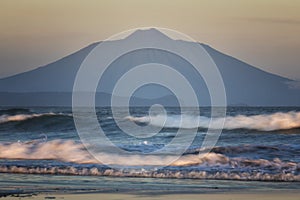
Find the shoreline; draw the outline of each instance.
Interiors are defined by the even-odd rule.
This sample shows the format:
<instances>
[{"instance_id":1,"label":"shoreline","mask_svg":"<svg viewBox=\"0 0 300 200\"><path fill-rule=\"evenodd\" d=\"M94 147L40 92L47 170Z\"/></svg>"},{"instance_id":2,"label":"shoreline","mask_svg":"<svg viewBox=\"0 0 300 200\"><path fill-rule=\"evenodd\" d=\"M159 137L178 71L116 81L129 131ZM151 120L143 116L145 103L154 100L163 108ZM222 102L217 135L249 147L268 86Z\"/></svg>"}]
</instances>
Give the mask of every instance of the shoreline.
<instances>
[{"instance_id":1,"label":"shoreline","mask_svg":"<svg viewBox=\"0 0 300 200\"><path fill-rule=\"evenodd\" d=\"M248 200L256 199L267 200L298 200L300 195L300 191L295 189L287 190L283 190L280 189L276 190L263 190L235 191L230 190L226 191L206 191L190 192L186 191L182 192L174 192L162 191L158 193L153 191L154 192L127 192L121 191L101 192L97 191L67 192L45 192L37 193L17 194L13 194L6 196L2 196L3 199L11 200L20 199L34 199L38 200L47 199L61 199L73 200L87 199L85 200L94 199L103 199L107 200L124 199L132 200L135 199L143 199L147 200L154 199L158 200L171 199L177 200L186 199L186 200L191 199L191 200L196 199L223 200L235 200L239 199Z\"/></svg>"},{"instance_id":2,"label":"shoreline","mask_svg":"<svg viewBox=\"0 0 300 200\"><path fill-rule=\"evenodd\" d=\"M140 178L118 177L84 176L41 175L27 174L0 174L0 199L19 199L17 198L28 199L82 199L111 199L169 199L199 199L200 197L204 199L221 199L222 196L225 199L262 199L266 197L266 199L283 199L288 200L284 197L290 197L290 199L299 199L300 193L300 182L275 182L220 180L210 180L178 179Z\"/></svg>"}]
</instances>

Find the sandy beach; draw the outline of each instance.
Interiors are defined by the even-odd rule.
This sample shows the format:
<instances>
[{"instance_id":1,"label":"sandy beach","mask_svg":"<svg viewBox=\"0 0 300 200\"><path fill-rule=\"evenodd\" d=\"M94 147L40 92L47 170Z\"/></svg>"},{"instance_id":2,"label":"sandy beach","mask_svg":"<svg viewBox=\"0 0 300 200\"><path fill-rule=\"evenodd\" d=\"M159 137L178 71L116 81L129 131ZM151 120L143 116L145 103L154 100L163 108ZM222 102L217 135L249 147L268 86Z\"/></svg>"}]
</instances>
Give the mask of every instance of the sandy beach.
<instances>
[{"instance_id":1,"label":"sandy beach","mask_svg":"<svg viewBox=\"0 0 300 200\"><path fill-rule=\"evenodd\" d=\"M249 192L237 192L215 193L206 194L201 193L197 194L196 193L192 194L187 193L177 194L172 193L172 194L165 193L159 194L135 194L129 193L131 194L125 193L85 193L77 194L79 193L73 194L57 194L53 193L49 194L27 195L20 195L10 196L3 199L6 199L33 199L37 200L52 199L81 200L82 199L89 200L100 199L111 200L124 199L133 200L137 199L152 200L159 200L168 199L179 200L183 199L190 200L198 199L221 200L237 200L241 199L246 200L258 199L263 200L283 200L281 199L290 200L298 200L300 196L300 191L276 190L277 191Z\"/></svg>"},{"instance_id":2,"label":"sandy beach","mask_svg":"<svg viewBox=\"0 0 300 200\"><path fill-rule=\"evenodd\" d=\"M127 177L82 176L45 175L44 175L0 173L0 199L34 199L38 200L43 199L73 199L77 200L82 199L102 199L106 200L129 199L155 199L159 200L166 199L207 199L211 200L228 199L234 200L239 199L270 199L299 200L300 195L299 182L277 182L255 181L210 180L178 179L137 178Z\"/></svg>"}]
</instances>

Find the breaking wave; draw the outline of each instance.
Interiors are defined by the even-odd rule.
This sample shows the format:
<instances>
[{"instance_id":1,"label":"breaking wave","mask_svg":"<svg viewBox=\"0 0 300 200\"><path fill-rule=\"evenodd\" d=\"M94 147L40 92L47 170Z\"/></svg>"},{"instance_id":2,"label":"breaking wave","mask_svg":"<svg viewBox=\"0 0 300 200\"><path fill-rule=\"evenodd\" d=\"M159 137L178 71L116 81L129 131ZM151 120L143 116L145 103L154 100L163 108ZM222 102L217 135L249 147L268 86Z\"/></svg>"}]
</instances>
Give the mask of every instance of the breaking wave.
<instances>
[{"instance_id":1,"label":"breaking wave","mask_svg":"<svg viewBox=\"0 0 300 200\"><path fill-rule=\"evenodd\" d=\"M72 140L54 140L50 141L38 140L34 140L25 142L3 143L0 144L0 159L10 159L33 160L58 160L67 162L82 163L96 162L88 153L85 149L83 145Z\"/></svg>"},{"instance_id":2,"label":"breaking wave","mask_svg":"<svg viewBox=\"0 0 300 200\"><path fill-rule=\"evenodd\" d=\"M112 176L148 177L159 178L184 178L207 179L222 179L245 180L282 181L300 181L300 163L284 161L276 158L270 160L262 159L252 159L244 157L229 157L223 154L214 152L203 154L195 154L195 152L186 153L167 167L163 166L159 167L159 164L164 157L163 156L143 155L131 155L124 157L114 154L102 153L111 159L111 164L117 165L122 162L122 169L112 169L103 165L89 154L81 143L70 140L54 140L46 142L38 141L33 141L22 143L0 143L0 159L7 160L3 163L0 163L0 172L5 173L22 173L45 174L91 175ZM65 164L57 164L55 161L48 164L34 164L34 161L27 165L24 160L57 160ZM16 164L17 160L22 160L21 164ZM157 167L157 170L150 170L151 167ZM149 165L149 163L155 163L156 161L157 165Z\"/></svg>"},{"instance_id":3,"label":"breaking wave","mask_svg":"<svg viewBox=\"0 0 300 200\"><path fill-rule=\"evenodd\" d=\"M255 181L277 181L296 182L300 182L300 175L295 175L291 173L276 173L256 172L258 171L250 172L237 172L239 171L227 172L223 171L219 172L210 172L198 170L183 171L179 171L170 169L163 169L155 171L149 171L142 169L126 169L120 170L97 167L62 166L32 166L28 167L22 166L12 166L6 165L4 166L0 166L0 173L11 173L34 174L44 174L67 175L100 176L125 177L131 177L154 178L168 178L187 179L185 178L194 179L201 179L224 180L232 180Z\"/></svg>"},{"instance_id":4,"label":"breaking wave","mask_svg":"<svg viewBox=\"0 0 300 200\"><path fill-rule=\"evenodd\" d=\"M33 114L25 114L7 115L5 114L0 116L0 124L11 122L16 122L25 121L30 119L34 119L43 117L47 117L64 116L73 116L70 114L56 113L48 112L50 113Z\"/></svg>"},{"instance_id":5,"label":"breaking wave","mask_svg":"<svg viewBox=\"0 0 300 200\"><path fill-rule=\"evenodd\" d=\"M247 129L265 131L283 130L299 128L300 126L300 112L290 112L286 113L278 112L279 113L248 116L243 115L231 116L227 116L225 119L224 127L222 123L224 118L212 118L212 121L210 118L203 116L179 115L175 115L167 116L161 115L138 117L129 116L125 119L140 123L148 123L153 126L168 128L183 128L187 129L196 128L208 128L211 122L210 128L215 129L221 129L223 128L228 130L239 129Z\"/></svg>"}]
</instances>

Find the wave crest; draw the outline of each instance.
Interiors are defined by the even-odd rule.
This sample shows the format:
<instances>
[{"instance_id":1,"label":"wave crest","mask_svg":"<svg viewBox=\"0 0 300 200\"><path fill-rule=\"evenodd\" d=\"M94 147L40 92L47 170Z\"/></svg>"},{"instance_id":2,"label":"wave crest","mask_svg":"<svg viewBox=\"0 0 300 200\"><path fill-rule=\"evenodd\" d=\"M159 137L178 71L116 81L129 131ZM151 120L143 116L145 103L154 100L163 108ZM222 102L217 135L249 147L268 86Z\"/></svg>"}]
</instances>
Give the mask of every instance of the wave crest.
<instances>
[{"instance_id":1,"label":"wave crest","mask_svg":"<svg viewBox=\"0 0 300 200\"><path fill-rule=\"evenodd\" d=\"M16 122L25 121L31 119L43 117L60 116L72 116L70 113L70 115L68 114L58 113L48 112L50 113L33 114L25 114L7 115L1 115L0 118L0 124L11 122Z\"/></svg>"},{"instance_id":2,"label":"wave crest","mask_svg":"<svg viewBox=\"0 0 300 200\"><path fill-rule=\"evenodd\" d=\"M215 129L225 129L229 130L238 129L247 129L265 131L284 130L298 128L300 127L300 112L290 112L286 113L278 112L273 114L269 114L248 116L243 115L231 116L226 116L224 127L222 123L224 118L212 118L212 121L210 118L203 116L179 115L173 115L167 116L161 115L149 116L137 117L129 116L124 119L140 123L148 123L153 126L168 128L183 128L187 129L200 128L209 128L210 122L211 124L210 128Z\"/></svg>"},{"instance_id":3,"label":"wave crest","mask_svg":"<svg viewBox=\"0 0 300 200\"><path fill-rule=\"evenodd\" d=\"M151 177L156 178L184 178L207 179L259 180L272 181L300 181L300 163L283 161L277 158L271 160L261 159L253 159L242 157L229 157L223 154L211 152L210 153L200 154L193 152L185 154L168 166L158 166L165 157L161 155L130 155L126 157L116 154L102 152L102 156L106 156L111 159L111 164L116 165L122 162L122 168L118 169L112 169L103 165L89 154L81 143L78 143L72 140L53 140L45 142L7 143L0 143L0 159L5 159L5 163L0 163L0 172L7 173L23 173L46 174L92 175L111 176ZM33 162L23 162L23 160L56 160L64 163L52 162L46 165L37 161ZM158 164L153 166L153 162ZM21 161L21 165L17 164Z\"/></svg>"}]
</instances>

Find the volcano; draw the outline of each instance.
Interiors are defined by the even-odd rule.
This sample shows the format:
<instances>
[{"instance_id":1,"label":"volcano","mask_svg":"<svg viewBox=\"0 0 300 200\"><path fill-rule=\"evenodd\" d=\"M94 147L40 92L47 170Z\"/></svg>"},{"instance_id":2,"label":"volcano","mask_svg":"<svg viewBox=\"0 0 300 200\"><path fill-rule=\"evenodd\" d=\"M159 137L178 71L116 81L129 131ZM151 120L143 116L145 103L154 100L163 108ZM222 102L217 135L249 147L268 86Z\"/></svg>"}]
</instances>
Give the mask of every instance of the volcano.
<instances>
[{"instance_id":1,"label":"volcano","mask_svg":"<svg viewBox=\"0 0 300 200\"><path fill-rule=\"evenodd\" d=\"M54 62L27 72L0 79L0 106L72 106L72 92L75 78L81 64L87 56L100 42L90 45L72 54L62 58ZM222 53L213 48L208 45L198 43L204 48L214 61L222 77L224 83L228 105L233 106L300 106L300 90L296 81L266 72L239 60L233 57ZM169 53L154 49L143 49L126 54L120 57L111 64L104 77L100 80L96 96L96 102L97 106L108 106L111 98L114 85L121 76L133 66L145 63L161 63L175 68L189 80L195 91L199 100L201 106L206 106L210 104L210 99L208 91L203 78L195 73L192 65L185 60ZM148 85L135 92L131 98L132 105L141 106L149 105L155 103L171 106L177 105L176 98L168 88L164 88L157 85ZM163 33L155 29L148 29L135 31L127 37L119 40L112 41L116 46L121 45L124 40L136 42L145 38L153 38L158 41L163 40L169 40L174 43L179 42L187 43L185 45L196 45L191 42L174 40L170 38Z\"/></svg>"}]
</instances>

